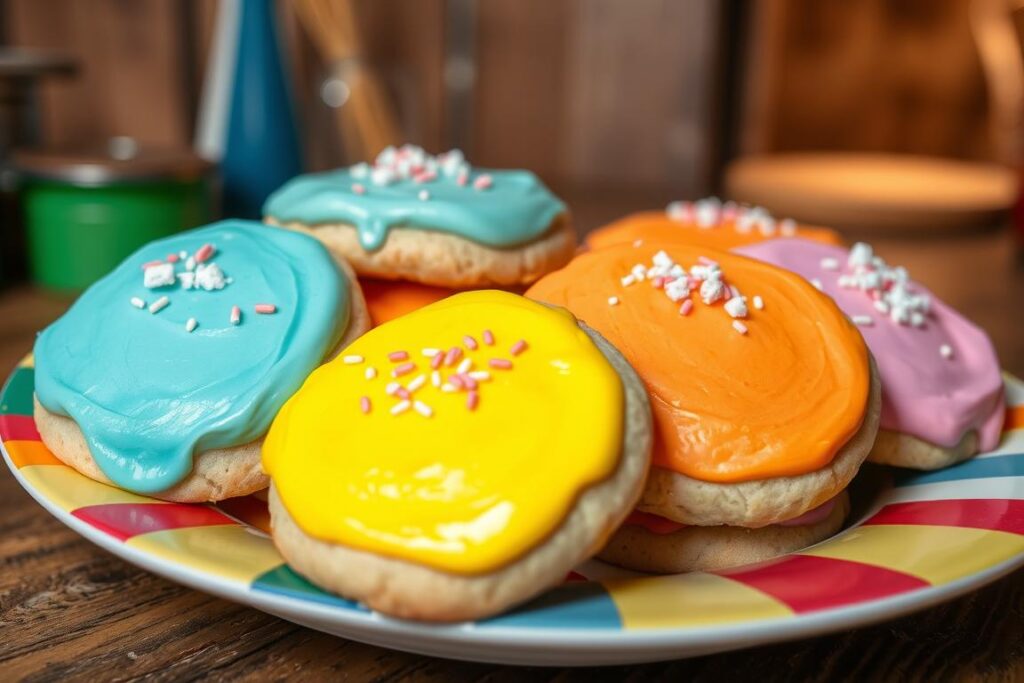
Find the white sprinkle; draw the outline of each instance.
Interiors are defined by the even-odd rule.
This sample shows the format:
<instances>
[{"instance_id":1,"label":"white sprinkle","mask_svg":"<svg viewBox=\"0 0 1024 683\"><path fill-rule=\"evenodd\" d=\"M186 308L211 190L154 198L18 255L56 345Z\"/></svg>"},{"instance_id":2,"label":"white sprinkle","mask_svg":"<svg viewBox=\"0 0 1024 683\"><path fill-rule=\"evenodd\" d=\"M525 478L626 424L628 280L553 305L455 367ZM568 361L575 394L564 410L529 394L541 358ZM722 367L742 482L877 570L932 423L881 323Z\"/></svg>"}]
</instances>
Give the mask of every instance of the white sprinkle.
<instances>
[{"instance_id":1,"label":"white sprinkle","mask_svg":"<svg viewBox=\"0 0 1024 683\"><path fill-rule=\"evenodd\" d=\"M468 358L464 358L461 363L457 366L456 371L459 374L463 374L469 371L473 364L472 360Z\"/></svg>"},{"instance_id":2,"label":"white sprinkle","mask_svg":"<svg viewBox=\"0 0 1024 683\"><path fill-rule=\"evenodd\" d=\"M868 315L855 315L851 317L851 321L856 325L861 326L872 326L874 322L872 317Z\"/></svg>"},{"instance_id":3,"label":"white sprinkle","mask_svg":"<svg viewBox=\"0 0 1024 683\"><path fill-rule=\"evenodd\" d=\"M732 320L732 327L738 332L743 335L747 334L748 330L747 326L738 320Z\"/></svg>"},{"instance_id":4,"label":"white sprinkle","mask_svg":"<svg viewBox=\"0 0 1024 683\"><path fill-rule=\"evenodd\" d=\"M619 304L619 298L615 296L612 296L608 298L608 303L610 306L614 306Z\"/></svg>"},{"instance_id":5,"label":"white sprinkle","mask_svg":"<svg viewBox=\"0 0 1024 683\"><path fill-rule=\"evenodd\" d=\"M146 307L145 301L138 297L132 297L130 300L131 305L139 309L142 309Z\"/></svg>"},{"instance_id":6,"label":"white sprinkle","mask_svg":"<svg viewBox=\"0 0 1024 683\"><path fill-rule=\"evenodd\" d=\"M819 290L823 290L823 286L822 282L818 279L813 277L810 281L813 286L817 289Z\"/></svg>"},{"instance_id":7,"label":"white sprinkle","mask_svg":"<svg viewBox=\"0 0 1024 683\"><path fill-rule=\"evenodd\" d=\"M196 318L189 318L186 323L185 327L186 331L190 333L194 331L198 324Z\"/></svg>"},{"instance_id":8,"label":"white sprinkle","mask_svg":"<svg viewBox=\"0 0 1024 683\"><path fill-rule=\"evenodd\" d=\"M418 193L418 198L422 201L428 201L430 198L430 192L424 189Z\"/></svg>"},{"instance_id":9,"label":"white sprinkle","mask_svg":"<svg viewBox=\"0 0 1024 683\"><path fill-rule=\"evenodd\" d=\"M186 260L188 257L188 252L182 249L179 253L179 259L182 260Z\"/></svg>"},{"instance_id":10,"label":"white sprinkle","mask_svg":"<svg viewBox=\"0 0 1024 683\"><path fill-rule=\"evenodd\" d=\"M226 286L227 282L224 274L216 263L204 263L197 266L194 277L194 286L201 288L206 291L221 290Z\"/></svg>"},{"instance_id":11,"label":"white sprinkle","mask_svg":"<svg viewBox=\"0 0 1024 683\"><path fill-rule=\"evenodd\" d=\"M175 284L176 278L173 264L169 263L162 263L147 267L144 271L144 286L149 289L158 288Z\"/></svg>"},{"instance_id":12,"label":"white sprinkle","mask_svg":"<svg viewBox=\"0 0 1024 683\"><path fill-rule=\"evenodd\" d=\"M486 381L490 380L491 376L489 372L485 371L475 371L468 373L469 377L477 381Z\"/></svg>"},{"instance_id":13,"label":"white sprinkle","mask_svg":"<svg viewBox=\"0 0 1024 683\"><path fill-rule=\"evenodd\" d=\"M347 355L343 357L343 363L348 365L361 364L365 359L360 355Z\"/></svg>"},{"instance_id":14,"label":"white sprinkle","mask_svg":"<svg viewBox=\"0 0 1024 683\"><path fill-rule=\"evenodd\" d=\"M410 408L411 404L410 400L402 400L394 405L390 410L391 415L398 415L406 411Z\"/></svg>"},{"instance_id":15,"label":"white sprinkle","mask_svg":"<svg viewBox=\"0 0 1024 683\"><path fill-rule=\"evenodd\" d=\"M881 299L873 301L873 305L875 310L883 314L888 314L890 310L890 305L885 301Z\"/></svg>"},{"instance_id":16,"label":"white sprinkle","mask_svg":"<svg viewBox=\"0 0 1024 683\"><path fill-rule=\"evenodd\" d=\"M426 382L427 378L425 374L421 374L408 383L406 389L411 393L415 392L423 386Z\"/></svg>"},{"instance_id":17,"label":"white sprinkle","mask_svg":"<svg viewBox=\"0 0 1024 683\"><path fill-rule=\"evenodd\" d=\"M754 308L758 310L764 310L764 303L762 297L758 295L755 295L752 300Z\"/></svg>"},{"instance_id":18,"label":"white sprinkle","mask_svg":"<svg viewBox=\"0 0 1024 683\"><path fill-rule=\"evenodd\" d=\"M820 264L822 269L829 271L837 271L839 268L839 263L838 259L830 257L826 257L821 259Z\"/></svg>"},{"instance_id":19,"label":"white sprinkle","mask_svg":"<svg viewBox=\"0 0 1024 683\"><path fill-rule=\"evenodd\" d=\"M643 241L642 239L638 239L633 242L633 246L634 248L638 248L642 246L643 245Z\"/></svg>"},{"instance_id":20,"label":"white sprinkle","mask_svg":"<svg viewBox=\"0 0 1024 683\"><path fill-rule=\"evenodd\" d=\"M626 287L631 285L635 283L636 279L631 273L621 278L621 282L622 286Z\"/></svg>"},{"instance_id":21,"label":"white sprinkle","mask_svg":"<svg viewBox=\"0 0 1024 683\"><path fill-rule=\"evenodd\" d=\"M857 242L850 250L847 261L847 265L852 268L858 266L865 266L871 264L874 254L871 246L862 242Z\"/></svg>"},{"instance_id":22,"label":"white sprinkle","mask_svg":"<svg viewBox=\"0 0 1024 683\"><path fill-rule=\"evenodd\" d=\"M365 369L364 376L366 380L373 380L377 375L377 371L374 367L370 366Z\"/></svg>"},{"instance_id":23,"label":"white sprinkle","mask_svg":"<svg viewBox=\"0 0 1024 683\"><path fill-rule=\"evenodd\" d=\"M724 308L729 315L733 318L743 318L747 316L748 312L745 302L741 297L735 296L724 303Z\"/></svg>"},{"instance_id":24,"label":"white sprinkle","mask_svg":"<svg viewBox=\"0 0 1024 683\"><path fill-rule=\"evenodd\" d=\"M385 388L385 392L389 395L394 395L401 387L401 383L393 381L387 384Z\"/></svg>"},{"instance_id":25,"label":"white sprinkle","mask_svg":"<svg viewBox=\"0 0 1024 683\"><path fill-rule=\"evenodd\" d=\"M954 354L953 350L951 346L947 344L940 345L939 351L941 356L946 359L951 359Z\"/></svg>"},{"instance_id":26,"label":"white sprinkle","mask_svg":"<svg viewBox=\"0 0 1024 683\"><path fill-rule=\"evenodd\" d=\"M431 372L431 384L436 387L440 387L442 382L441 381L441 376L439 370L435 370Z\"/></svg>"},{"instance_id":27,"label":"white sprinkle","mask_svg":"<svg viewBox=\"0 0 1024 683\"><path fill-rule=\"evenodd\" d=\"M432 409L426 404L421 401L416 400L413 404L415 410L420 414L425 417L431 417L433 413Z\"/></svg>"},{"instance_id":28,"label":"white sprinkle","mask_svg":"<svg viewBox=\"0 0 1024 683\"><path fill-rule=\"evenodd\" d=\"M458 390L452 385L446 382L441 387L441 391L448 393L453 393Z\"/></svg>"},{"instance_id":29,"label":"white sprinkle","mask_svg":"<svg viewBox=\"0 0 1024 683\"><path fill-rule=\"evenodd\" d=\"M149 306L149 310L152 315L160 311L164 308L168 306L170 302L167 296L162 296L154 302Z\"/></svg>"},{"instance_id":30,"label":"white sprinkle","mask_svg":"<svg viewBox=\"0 0 1024 683\"><path fill-rule=\"evenodd\" d=\"M794 236L797 232L797 225L794 219L790 218L781 220L780 225L780 230L783 235L788 236Z\"/></svg>"},{"instance_id":31,"label":"white sprinkle","mask_svg":"<svg viewBox=\"0 0 1024 683\"><path fill-rule=\"evenodd\" d=\"M434 348L421 348L421 353L424 357L431 358L435 356L440 353L440 349Z\"/></svg>"},{"instance_id":32,"label":"white sprinkle","mask_svg":"<svg viewBox=\"0 0 1024 683\"><path fill-rule=\"evenodd\" d=\"M912 326L918 328L923 326L925 321L924 315L918 311L915 310L910 312L910 322Z\"/></svg>"},{"instance_id":33,"label":"white sprinkle","mask_svg":"<svg viewBox=\"0 0 1024 683\"><path fill-rule=\"evenodd\" d=\"M191 271L195 270L196 263L194 257L190 256L186 259L185 266L186 270Z\"/></svg>"}]
</instances>

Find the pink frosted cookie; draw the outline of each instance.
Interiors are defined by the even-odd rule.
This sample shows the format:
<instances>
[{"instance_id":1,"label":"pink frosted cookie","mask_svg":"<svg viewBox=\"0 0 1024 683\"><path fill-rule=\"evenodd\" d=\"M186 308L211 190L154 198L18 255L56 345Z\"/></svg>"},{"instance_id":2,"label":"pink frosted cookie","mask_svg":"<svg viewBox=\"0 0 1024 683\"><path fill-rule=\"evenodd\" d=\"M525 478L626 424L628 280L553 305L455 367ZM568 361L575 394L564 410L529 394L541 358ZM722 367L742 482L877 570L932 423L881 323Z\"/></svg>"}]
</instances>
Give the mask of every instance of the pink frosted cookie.
<instances>
[{"instance_id":1,"label":"pink frosted cookie","mask_svg":"<svg viewBox=\"0 0 1024 683\"><path fill-rule=\"evenodd\" d=\"M1005 412L1002 380L998 359L986 333L930 293L925 287L911 280L904 268L888 266L867 244L858 243L850 250L795 238L779 239L737 248L733 251L795 271L829 294L860 329L878 365L882 383L881 430L868 460L917 469L938 469L997 447Z\"/></svg>"}]
</instances>

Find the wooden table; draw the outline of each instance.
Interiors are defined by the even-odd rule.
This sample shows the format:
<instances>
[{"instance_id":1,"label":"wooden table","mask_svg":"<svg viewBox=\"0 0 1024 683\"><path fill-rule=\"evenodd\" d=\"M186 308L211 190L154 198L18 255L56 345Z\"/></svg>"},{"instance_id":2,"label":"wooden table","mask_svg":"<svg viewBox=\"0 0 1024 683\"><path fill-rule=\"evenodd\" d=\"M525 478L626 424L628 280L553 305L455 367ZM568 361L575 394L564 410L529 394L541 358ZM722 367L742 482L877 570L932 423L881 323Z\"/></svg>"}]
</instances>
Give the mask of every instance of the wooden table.
<instances>
[{"instance_id":1,"label":"wooden table","mask_svg":"<svg viewBox=\"0 0 1024 683\"><path fill-rule=\"evenodd\" d=\"M165 581L113 557L74 534L34 503L3 467L0 488L0 680L147 678L173 680L244 678L309 679L342 678L355 681L484 679L495 680L756 680L761 682L799 679L838 680L890 679L931 681L953 679L1024 680L1024 571L1019 571L972 595L891 623L802 641L663 664L595 669L522 669L448 661L390 651L325 635ZM1005 368L1024 377L1024 269L1015 263L1010 236L1003 231L930 240L872 239L877 249L892 262L907 265L913 275L991 332ZM24 288L0 294L0 371L5 372L30 348L35 332L62 312L68 303Z\"/></svg>"}]
</instances>

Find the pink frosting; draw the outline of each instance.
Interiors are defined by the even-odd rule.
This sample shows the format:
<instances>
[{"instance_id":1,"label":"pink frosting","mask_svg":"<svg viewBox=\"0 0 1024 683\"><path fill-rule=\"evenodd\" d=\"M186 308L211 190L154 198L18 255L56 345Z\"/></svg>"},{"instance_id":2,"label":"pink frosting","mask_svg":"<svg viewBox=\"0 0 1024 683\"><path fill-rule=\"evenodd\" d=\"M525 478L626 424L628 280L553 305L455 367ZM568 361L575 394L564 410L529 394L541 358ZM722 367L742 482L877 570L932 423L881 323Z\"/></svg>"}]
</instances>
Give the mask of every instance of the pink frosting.
<instances>
[{"instance_id":1,"label":"pink frosting","mask_svg":"<svg viewBox=\"0 0 1024 683\"><path fill-rule=\"evenodd\" d=\"M936 298L922 285L912 281L914 291L932 296L931 309L922 328L896 324L875 309L869 296L858 289L843 288L838 285L839 272L823 269L821 259L836 258L845 272L849 252L842 248L794 238L767 241L733 249L738 253L786 268L810 280L816 279L848 316L871 316L874 324L858 326L876 361L882 383L882 428L912 435L943 447L953 447L970 430L978 430L982 452L997 447L1005 411L1000 366L991 342L985 332ZM939 351L943 345L951 346L951 358L944 358ZM772 301L765 299L765 309L770 308ZM742 292L749 297L758 292Z\"/></svg>"}]
</instances>

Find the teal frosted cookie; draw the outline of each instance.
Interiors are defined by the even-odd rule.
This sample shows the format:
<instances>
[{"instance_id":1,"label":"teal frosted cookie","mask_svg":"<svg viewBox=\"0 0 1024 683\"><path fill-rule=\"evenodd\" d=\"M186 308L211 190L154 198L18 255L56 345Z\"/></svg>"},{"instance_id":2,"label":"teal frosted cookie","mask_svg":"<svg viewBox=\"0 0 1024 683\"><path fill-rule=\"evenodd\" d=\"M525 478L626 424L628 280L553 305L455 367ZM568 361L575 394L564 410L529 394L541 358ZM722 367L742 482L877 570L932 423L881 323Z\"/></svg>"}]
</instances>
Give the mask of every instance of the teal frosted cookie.
<instances>
[{"instance_id":1,"label":"teal frosted cookie","mask_svg":"<svg viewBox=\"0 0 1024 683\"><path fill-rule=\"evenodd\" d=\"M346 258L359 274L390 279L404 279L450 287L526 284L569 261L577 244L565 204L555 197L532 172L520 170L493 170L472 168L457 149L434 157L415 146L385 149L372 165L362 163L348 168L297 177L272 194L263 208L267 222L314 234L334 252Z\"/></svg>"},{"instance_id":2,"label":"teal frosted cookie","mask_svg":"<svg viewBox=\"0 0 1024 683\"><path fill-rule=\"evenodd\" d=\"M323 359L367 328L365 306L355 280L317 241L298 233L265 229L260 223L234 220L219 223L148 244L83 293L66 314L40 334L35 345L36 419L43 440L56 456L88 476L136 492L172 500L196 502L242 495L264 488L268 482L259 465L259 445L276 413Z\"/></svg>"}]
</instances>

